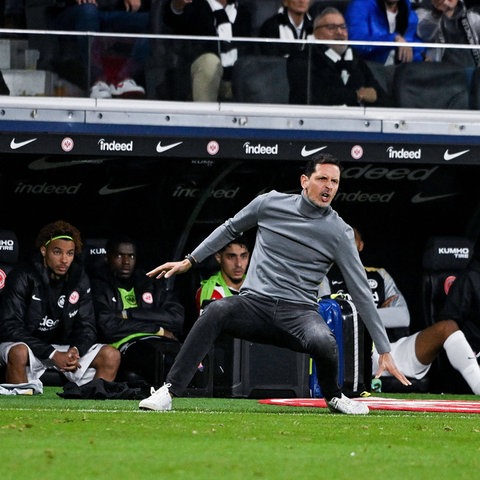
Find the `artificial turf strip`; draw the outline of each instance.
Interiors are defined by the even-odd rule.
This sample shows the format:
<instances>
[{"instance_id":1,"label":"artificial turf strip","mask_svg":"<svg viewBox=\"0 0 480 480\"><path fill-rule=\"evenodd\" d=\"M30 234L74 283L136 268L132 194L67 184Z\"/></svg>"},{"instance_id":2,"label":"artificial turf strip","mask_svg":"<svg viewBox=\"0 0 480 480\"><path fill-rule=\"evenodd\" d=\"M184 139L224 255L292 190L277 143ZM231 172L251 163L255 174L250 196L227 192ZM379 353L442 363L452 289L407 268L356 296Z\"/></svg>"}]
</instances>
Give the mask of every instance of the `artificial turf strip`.
<instances>
[{"instance_id":1,"label":"artificial turf strip","mask_svg":"<svg viewBox=\"0 0 480 480\"><path fill-rule=\"evenodd\" d=\"M32 397L0 397L0 460L2 479L199 479L343 479L380 477L386 479L474 479L480 470L480 415L375 411L366 416L355 417L329 414L326 409L284 407L261 405L255 400L186 398L174 399L174 411L165 413L138 411L138 401L114 401L66 400L57 396L58 388L45 388L45 395ZM419 398L445 398L424 395Z\"/></svg>"}]
</instances>

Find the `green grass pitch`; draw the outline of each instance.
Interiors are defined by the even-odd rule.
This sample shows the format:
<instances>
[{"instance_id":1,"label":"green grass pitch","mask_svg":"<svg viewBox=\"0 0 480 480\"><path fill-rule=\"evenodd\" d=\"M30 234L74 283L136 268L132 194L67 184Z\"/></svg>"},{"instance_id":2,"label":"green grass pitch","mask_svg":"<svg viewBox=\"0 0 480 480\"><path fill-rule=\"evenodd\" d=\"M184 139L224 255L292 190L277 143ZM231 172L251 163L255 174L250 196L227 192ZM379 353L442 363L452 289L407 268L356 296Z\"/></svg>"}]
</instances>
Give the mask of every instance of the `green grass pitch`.
<instances>
[{"instance_id":1,"label":"green grass pitch","mask_svg":"<svg viewBox=\"0 0 480 480\"><path fill-rule=\"evenodd\" d=\"M81 479L148 479L299 479L451 479L472 479L480 475L480 415L467 414L373 411L367 416L356 417L330 414L326 409L262 405L251 399L190 398L174 398L174 410L170 412L147 412L138 410L138 401L122 400L69 400L58 397L59 387L47 387L43 395L30 397L16 396L0 396L0 461L2 479ZM382 394L389 397L418 398L448 398L440 395L404 395ZM474 396L449 397L473 400Z\"/></svg>"}]
</instances>

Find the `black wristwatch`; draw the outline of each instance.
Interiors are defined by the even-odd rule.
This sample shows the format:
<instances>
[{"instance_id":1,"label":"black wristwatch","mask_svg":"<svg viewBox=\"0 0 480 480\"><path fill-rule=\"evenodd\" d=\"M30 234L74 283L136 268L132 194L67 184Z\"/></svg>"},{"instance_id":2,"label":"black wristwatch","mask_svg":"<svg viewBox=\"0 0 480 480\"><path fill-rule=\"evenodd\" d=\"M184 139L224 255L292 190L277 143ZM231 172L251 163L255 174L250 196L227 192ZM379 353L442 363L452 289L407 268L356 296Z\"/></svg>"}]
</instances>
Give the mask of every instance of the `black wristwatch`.
<instances>
[{"instance_id":1,"label":"black wristwatch","mask_svg":"<svg viewBox=\"0 0 480 480\"><path fill-rule=\"evenodd\" d=\"M196 260L191 254L187 254L185 257L185 259L186 259L191 263L192 267L196 265L197 265L198 262Z\"/></svg>"}]
</instances>

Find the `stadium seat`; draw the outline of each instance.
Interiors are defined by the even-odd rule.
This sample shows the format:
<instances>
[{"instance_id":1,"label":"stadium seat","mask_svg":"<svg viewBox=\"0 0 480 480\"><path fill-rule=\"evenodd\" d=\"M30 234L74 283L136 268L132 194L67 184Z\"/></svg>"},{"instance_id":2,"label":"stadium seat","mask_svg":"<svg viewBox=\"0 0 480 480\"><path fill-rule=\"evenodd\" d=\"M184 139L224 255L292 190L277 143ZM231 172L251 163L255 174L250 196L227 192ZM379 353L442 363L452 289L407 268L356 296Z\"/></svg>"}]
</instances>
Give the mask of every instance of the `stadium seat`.
<instances>
[{"instance_id":1,"label":"stadium seat","mask_svg":"<svg viewBox=\"0 0 480 480\"><path fill-rule=\"evenodd\" d=\"M471 101L471 105L470 105L472 110L480 110L480 68L475 68L473 71L472 78Z\"/></svg>"},{"instance_id":2,"label":"stadium seat","mask_svg":"<svg viewBox=\"0 0 480 480\"><path fill-rule=\"evenodd\" d=\"M424 254L422 264L423 271L422 282L422 296L425 327L436 322L449 290L456 277L468 265L473 253L473 242L462 236L435 236L428 239ZM452 368L443 350L434 362L428 375L430 382L430 391L436 393L471 393L470 389L458 372Z\"/></svg>"},{"instance_id":3,"label":"stadium seat","mask_svg":"<svg viewBox=\"0 0 480 480\"><path fill-rule=\"evenodd\" d=\"M8 230L0 230L0 293L3 289L7 275L18 261L19 253L18 239L14 231Z\"/></svg>"},{"instance_id":4,"label":"stadium seat","mask_svg":"<svg viewBox=\"0 0 480 480\"><path fill-rule=\"evenodd\" d=\"M444 63L425 62L423 63L411 63L401 64L396 67L393 82L393 90L397 106L401 108L456 109L469 109L471 88L472 70Z\"/></svg>"},{"instance_id":5,"label":"stadium seat","mask_svg":"<svg viewBox=\"0 0 480 480\"><path fill-rule=\"evenodd\" d=\"M253 36L257 36L260 28L264 21L277 13L281 5L281 1L277 0L239 0L239 5L244 5L248 8L251 13L252 17L252 30Z\"/></svg>"},{"instance_id":6,"label":"stadium seat","mask_svg":"<svg viewBox=\"0 0 480 480\"><path fill-rule=\"evenodd\" d=\"M274 56L251 55L238 58L233 70L232 85L235 101L247 103L257 103L288 104L289 100L289 87L286 69L286 58Z\"/></svg>"},{"instance_id":7,"label":"stadium seat","mask_svg":"<svg viewBox=\"0 0 480 480\"><path fill-rule=\"evenodd\" d=\"M40 51L40 56L37 66L38 70L44 70L57 73L60 77L78 86L83 90L87 90L87 72L79 59L78 52L78 46L76 37L48 35L40 35L32 34L28 36L29 48L34 48ZM25 0L25 7L26 25L29 30L51 31L55 30L53 23L51 11L55 8L56 1ZM58 4L63 3L59 1Z\"/></svg>"},{"instance_id":8,"label":"stadium seat","mask_svg":"<svg viewBox=\"0 0 480 480\"><path fill-rule=\"evenodd\" d=\"M106 262L106 248L107 238L85 238L84 241L83 250L81 256L81 260L83 261L84 267L86 271L89 276L94 277L96 273Z\"/></svg>"},{"instance_id":9,"label":"stadium seat","mask_svg":"<svg viewBox=\"0 0 480 480\"><path fill-rule=\"evenodd\" d=\"M386 66L378 62L366 61L367 65L372 73L379 84L389 96L393 97L393 81L396 65L390 65Z\"/></svg>"},{"instance_id":10,"label":"stadium seat","mask_svg":"<svg viewBox=\"0 0 480 480\"><path fill-rule=\"evenodd\" d=\"M456 277L467 265L471 258L473 251L473 242L464 237L456 236L434 236L429 239L425 248L422 263L423 274L422 279L422 288L423 310L425 326L431 325L438 320L438 316L446 298L449 289Z\"/></svg>"}]
</instances>

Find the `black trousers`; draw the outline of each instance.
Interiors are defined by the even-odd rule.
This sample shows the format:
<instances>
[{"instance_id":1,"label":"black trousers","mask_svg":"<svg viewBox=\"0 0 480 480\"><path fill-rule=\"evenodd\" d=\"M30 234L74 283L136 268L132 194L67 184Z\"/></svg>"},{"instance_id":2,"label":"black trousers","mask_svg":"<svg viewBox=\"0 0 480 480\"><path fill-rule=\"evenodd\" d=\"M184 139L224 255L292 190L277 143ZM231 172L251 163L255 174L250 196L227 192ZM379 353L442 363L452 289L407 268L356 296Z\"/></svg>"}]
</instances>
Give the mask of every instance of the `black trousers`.
<instances>
[{"instance_id":1,"label":"black trousers","mask_svg":"<svg viewBox=\"0 0 480 480\"><path fill-rule=\"evenodd\" d=\"M304 305L252 294L247 294L223 298L209 304L195 323L184 342L166 378L166 382L171 384L170 392L180 397L195 373L199 363L211 349L218 336L223 333L252 342L271 344L311 355L316 365L318 379L324 396L327 400L342 393L338 383L338 351L335 336L319 314L315 306Z\"/></svg>"}]
</instances>

